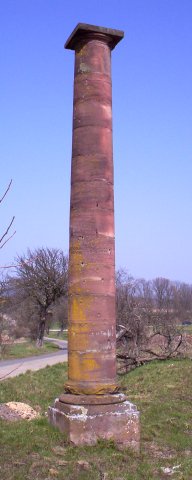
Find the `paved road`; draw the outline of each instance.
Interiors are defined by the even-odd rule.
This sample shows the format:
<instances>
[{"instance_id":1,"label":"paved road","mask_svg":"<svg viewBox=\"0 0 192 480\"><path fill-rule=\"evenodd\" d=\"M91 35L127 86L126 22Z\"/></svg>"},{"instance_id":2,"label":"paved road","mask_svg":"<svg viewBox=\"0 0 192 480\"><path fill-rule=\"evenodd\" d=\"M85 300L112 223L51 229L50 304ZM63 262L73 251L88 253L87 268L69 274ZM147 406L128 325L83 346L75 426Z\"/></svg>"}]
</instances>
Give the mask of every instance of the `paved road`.
<instances>
[{"instance_id":1,"label":"paved road","mask_svg":"<svg viewBox=\"0 0 192 480\"><path fill-rule=\"evenodd\" d=\"M44 337L44 341L47 341L53 343L58 347L61 349L62 349L66 350L67 348L68 342L65 340L60 339L58 338L54 338Z\"/></svg>"},{"instance_id":2,"label":"paved road","mask_svg":"<svg viewBox=\"0 0 192 480\"><path fill-rule=\"evenodd\" d=\"M50 366L62 362L66 362L68 358L67 351L67 342L59 339L59 342L62 342L60 346L60 350L54 353L49 353L37 356L33 356L25 358L10 360L0 361L0 382L8 378L16 376L29 370L35 371L44 368L48 365ZM54 339L48 339L53 341Z\"/></svg>"}]
</instances>

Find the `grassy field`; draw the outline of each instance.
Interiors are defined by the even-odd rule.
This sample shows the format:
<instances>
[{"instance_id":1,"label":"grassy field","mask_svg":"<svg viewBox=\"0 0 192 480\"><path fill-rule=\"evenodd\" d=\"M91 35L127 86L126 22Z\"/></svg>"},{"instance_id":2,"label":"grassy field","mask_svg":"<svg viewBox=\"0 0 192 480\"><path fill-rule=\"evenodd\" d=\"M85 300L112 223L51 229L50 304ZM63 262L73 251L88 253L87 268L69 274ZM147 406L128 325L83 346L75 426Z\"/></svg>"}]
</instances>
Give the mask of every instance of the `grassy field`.
<instances>
[{"instance_id":1,"label":"grassy field","mask_svg":"<svg viewBox=\"0 0 192 480\"><path fill-rule=\"evenodd\" d=\"M65 331L61 332L49 331L51 332L47 335L48 334L44 335L49 338L61 339L62 340L68 340L68 333Z\"/></svg>"},{"instance_id":2,"label":"grassy field","mask_svg":"<svg viewBox=\"0 0 192 480\"><path fill-rule=\"evenodd\" d=\"M175 480L192 480L192 408L191 404L192 396L192 361L187 360L156 362L141 367L122 377L120 381L127 392L129 400L137 405L141 413L141 451L140 455L132 453L128 450L118 451L112 442L99 442L96 447L73 447L69 445L65 437L49 425L45 413L48 407L63 389L63 384L66 377L66 365L59 364L34 373L30 372L15 378L4 381L1 385L0 398L0 403L13 400L27 403L41 412L41 418L29 422L22 420L16 423L10 423L0 420L0 480L50 480L55 479L62 480L164 480L169 477L162 469L177 466L171 478Z\"/></svg>"},{"instance_id":3,"label":"grassy field","mask_svg":"<svg viewBox=\"0 0 192 480\"><path fill-rule=\"evenodd\" d=\"M18 358L22 358L35 355L39 355L47 353L52 353L56 351L57 350L57 346L56 346L51 343L47 342L40 348L36 347L36 342L28 341L27 341L23 343L16 343L7 347L4 354L0 355L0 360L14 359Z\"/></svg>"},{"instance_id":4,"label":"grassy field","mask_svg":"<svg viewBox=\"0 0 192 480\"><path fill-rule=\"evenodd\" d=\"M182 332L189 333L187 334L192 334L192 325L187 325L183 326L180 328Z\"/></svg>"}]
</instances>

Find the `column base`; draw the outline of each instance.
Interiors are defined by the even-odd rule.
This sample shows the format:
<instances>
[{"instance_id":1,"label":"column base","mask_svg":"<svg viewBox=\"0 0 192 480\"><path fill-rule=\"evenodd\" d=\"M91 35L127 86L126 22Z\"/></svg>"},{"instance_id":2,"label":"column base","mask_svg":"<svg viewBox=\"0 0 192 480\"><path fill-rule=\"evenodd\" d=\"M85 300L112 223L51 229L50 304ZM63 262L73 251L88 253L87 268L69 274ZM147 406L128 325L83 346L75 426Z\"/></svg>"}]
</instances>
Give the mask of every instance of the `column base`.
<instances>
[{"instance_id":1,"label":"column base","mask_svg":"<svg viewBox=\"0 0 192 480\"><path fill-rule=\"evenodd\" d=\"M66 434L70 442L75 445L95 445L99 439L113 440L118 447L124 448L129 447L138 452L140 445L140 432L139 413L135 405L129 402L127 398L123 394L105 395L82 395L64 394L54 401L54 407L49 407L48 411L48 415L50 423Z\"/></svg>"}]
</instances>

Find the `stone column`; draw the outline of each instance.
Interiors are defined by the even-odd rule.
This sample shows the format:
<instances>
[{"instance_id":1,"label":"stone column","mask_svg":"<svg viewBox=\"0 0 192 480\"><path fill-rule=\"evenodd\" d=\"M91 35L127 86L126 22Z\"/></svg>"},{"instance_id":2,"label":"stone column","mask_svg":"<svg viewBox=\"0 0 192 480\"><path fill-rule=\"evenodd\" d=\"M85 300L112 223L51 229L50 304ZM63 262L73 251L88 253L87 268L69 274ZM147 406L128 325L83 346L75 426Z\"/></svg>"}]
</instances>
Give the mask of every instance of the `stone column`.
<instances>
[{"instance_id":1,"label":"stone column","mask_svg":"<svg viewBox=\"0 0 192 480\"><path fill-rule=\"evenodd\" d=\"M86 443L94 443L99 438L113 438L118 443L138 445L138 412L122 394L117 394L119 388L116 382L116 345L115 292L115 263L114 218L113 165L112 134L111 51L123 37L123 32L85 24L78 24L65 44L65 48L75 50L74 100L73 111L72 167L71 176L70 231L69 274L69 314L68 347L69 360L68 369L68 380L65 385L65 394L61 396L49 413L52 423L57 424L61 430L66 430L72 442L77 444ZM127 417L131 418L131 442L127 435ZM121 429L123 433L118 441Z\"/></svg>"},{"instance_id":2,"label":"stone column","mask_svg":"<svg viewBox=\"0 0 192 480\"><path fill-rule=\"evenodd\" d=\"M115 340L116 335L115 316L115 263L114 240L114 203L113 180L112 125L111 61L111 50L123 36L122 32L84 25L78 25L64 47L75 51L75 67L74 90L73 121L72 169L71 178L70 235L69 271L69 328L68 332L69 346L69 379L65 387L67 391L77 394L95 394L112 393L117 390L116 379L116 363Z\"/></svg>"}]
</instances>

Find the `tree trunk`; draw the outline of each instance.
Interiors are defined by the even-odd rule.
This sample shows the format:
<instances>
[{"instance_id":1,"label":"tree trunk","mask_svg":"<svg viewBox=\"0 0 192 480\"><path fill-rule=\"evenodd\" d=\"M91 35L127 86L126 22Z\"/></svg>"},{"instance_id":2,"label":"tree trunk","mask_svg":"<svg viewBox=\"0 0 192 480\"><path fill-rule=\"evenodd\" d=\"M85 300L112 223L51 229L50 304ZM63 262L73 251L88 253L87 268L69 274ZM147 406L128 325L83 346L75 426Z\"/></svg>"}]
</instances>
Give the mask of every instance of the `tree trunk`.
<instances>
[{"instance_id":1,"label":"tree trunk","mask_svg":"<svg viewBox=\"0 0 192 480\"><path fill-rule=\"evenodd\" d=\"M38 347L42 347L43 343L44 334L45 330L45 316L44 316L40 318L38 332L37 345Z\"/></svg>"}]
</instances>

